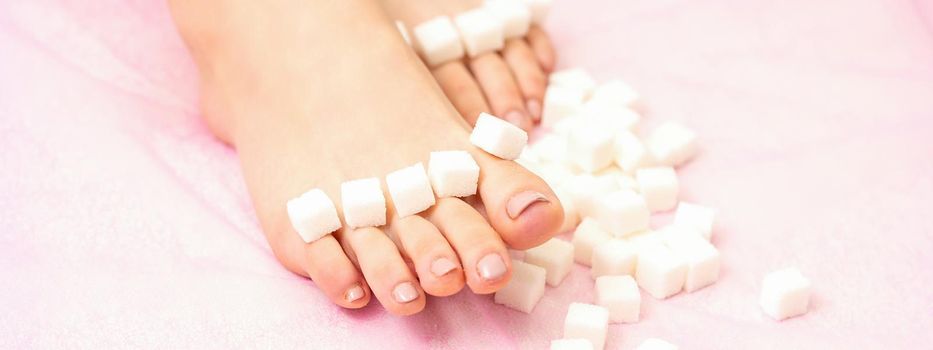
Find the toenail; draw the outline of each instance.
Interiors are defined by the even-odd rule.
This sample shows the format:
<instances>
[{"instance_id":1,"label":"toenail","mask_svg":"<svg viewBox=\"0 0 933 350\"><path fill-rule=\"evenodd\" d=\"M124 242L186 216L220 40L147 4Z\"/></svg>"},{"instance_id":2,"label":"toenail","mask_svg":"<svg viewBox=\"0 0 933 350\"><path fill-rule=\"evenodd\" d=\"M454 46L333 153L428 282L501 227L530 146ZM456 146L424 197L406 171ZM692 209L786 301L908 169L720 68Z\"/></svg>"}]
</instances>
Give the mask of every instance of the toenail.
<instances>
[{"instance_id":1,"label":"toenail","mask_svg":"<svg viewBox=\"0 0 933 350\"><path fill-rule=\"evenodd\" d=\"M525 115L521 112L517 110L512 111L507 113L504 117L505 120L512 124L521 128L525 128Z\"/></svg>"},{"instance_id":2,"label":"toenail","mask_svg":"<svg viewBox=\"0 0 933 350\"><path fill-rule=\"evenodd\" d=\"M418 297L418 292L414 287L411 282L404 282L399 284L394 288L393 292L393 296L395 300L399 303L406 303L410 302L414 300Z\"/></svg>"},{"instance_id":3,"label":"toenail","mask_svg":"<svg viewBox=\"0 0 933 350\"><path fill-rule=\"evenodd\" d=\"M501 256L496 253L491 253L482 258L477 265L477 269L480 276L487 281L493 281L498 279L504 275L506 271L506 266Z\"/></svg>"},{"instance_id":4,"label":"toenail","mask_svg":"<svg viewBox=\"0 0 933 350\"><path fill-rule=\"evenodd\" d=\"M532 191L525 191L515 195L509 199L506 209L510 218L515 219L528 207L537 202L549 202L546 196L538 192Z\"/></svg>"},{"instance_id":5,"label":"toenail","mask_svg":"<svg viewBox=\"0 0 933 350\"><path fill-rule=\"evenodd\" d=\"M541 120L541 106L540 102L536 99L529 99L526 104L526 108L533 119L537 120Z\"/></svg>"},{"instance_id":6,"label":"toenail","mask_svg":"<svg viewBox=\"0 0 933 350\"><path fill-rule=\"evenodd\" d=\"M355 286L351 288L346 292L345 296L345 300L349 303L351 303L362 298L364 295L364 291L359 285L355 285Z\"/></svg>"},{"instance_id":7,"label":"toenail","mask_svg":"<svg viewBox=\"0 0 933 350\"><path fill-rule=\"evenodd\" d=\"M457 267L457 265L449 259L441 257L432 262L431 271L435 276L440 277L445 275Z\"/></svg>"}]
</instances>

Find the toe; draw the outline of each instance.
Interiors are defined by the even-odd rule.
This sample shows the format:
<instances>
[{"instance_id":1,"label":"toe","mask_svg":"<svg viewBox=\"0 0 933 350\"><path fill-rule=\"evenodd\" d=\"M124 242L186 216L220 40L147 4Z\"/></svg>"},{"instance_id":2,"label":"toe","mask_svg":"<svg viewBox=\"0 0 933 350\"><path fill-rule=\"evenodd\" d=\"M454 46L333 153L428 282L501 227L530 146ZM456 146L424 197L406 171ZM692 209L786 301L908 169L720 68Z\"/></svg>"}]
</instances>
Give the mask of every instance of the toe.
<instances>
[{"instance_id":1,"label":"toe","mask_svg":"<svg viewBox=\"0 0 933 350\"><path fill-rule=\"evenodd\" d=\"M533 125L532 121L525 109L523 97L509 67L498 53L486 53L470 60L468 64L470 69L480 86L490 106L492 113L526 130L530 130Z\"/></svg>"},{"instance_id":2,"label":"toe","mask_svg":"<svg viewBox=\"0 0 933 350\"><path fill-rule=\"evenodd\" d=\"M359 308L368 304L370 297L368 287L353 264L344 253L339 243L331 236L327 236L314 242L304 245L302 264L302 269L333 302L343 307L350 308Z\"/></svg>"},{"instance_id":3,"label":"toe","mask_svg":"<svg viewBox=\"0 0 933 350\"><path fill-rule=\"evenodd\" d=\"M433 69L432 73L445 94L457 110L467 121L472 126L481 112L491 112L481 91L480 87L462 61L453 61L442 65Z\"/></svg>"},{"instance_id":4,"label":"toe","mask_svg":"<svg viewBox=\"0 0 933 350\"><path fill-rule=\"evenodd\" d=\"M492 293L504 286L511 277L511 262L504 244L500 237L478 212L468 204L457 198L441 198L434 207L426 213L427 218L436 226L455 250L461 260L467 284L474 293L483 294Z\"/></svg>"},{"instance_id":5,"label":"toe","mask_svg":"<svg viewBox=\"0 0 933 350\"><path fill-rule=\"evenodd\" d=\"M464 286L463 270L456 254L453 249L435 226L421 216L413 215L403 218L396 218L391 222L387 231L397 242L403 254L409 258L413 263L423 290L430 295L439 296L448 296L459 292Z\"/></svg>"},{"instance_id":6,"label":"toe","mask_svg":"<svg viewBox=\"0 0 933 350\"><path fill-rule=\"evenodd\" d=\"M563 220L563 209L557 197L544 181L515 162L497 158L481 151L474 150L473 155L481 169L478 190L484 204L488 220L494 229L511 248L523 250L539 245L552 237L558 232Z\"/></svg>"},{"instance_id":7,"label":"toe","mask_svg":"<svg viewBox=\"0 0 933 350\"><path fill-rule=\"evenodd\" d=\"M367 227L350 230L344 234L344 240L353 251L361 270L373 293L385 309L395 314L402 315L410 315L421 311L425 305L425 296L416 278L409 269L400 255L397 246L378 228Z\"/></svg>"},{"instance_id":8,"label":"toe","mask_svg":"<svg viewBox=\"0 0 933 350\"><path fill-rule=\"evenodd\" d=\"M510 67L517 83L524 97L526 109L531 117L534 121L540 121L542 110L542 104L547 82L546 76L539 64L537 58L528 43L521 39L511 39L507 41L502 53L502 56Z\"/></svg>"},{"instance_id":9,"label":"toe","mask_svg":"<svg viewBox=\"0 0 933 350\"><path fill-rule=\"evenodd\" d=\"M541 67L545 72L549 73L553 71L556 64L556 55L550 39L544 31L538 26L532 26L529 30L526 37L536 56Z\"/></svg>"}]
</instances>

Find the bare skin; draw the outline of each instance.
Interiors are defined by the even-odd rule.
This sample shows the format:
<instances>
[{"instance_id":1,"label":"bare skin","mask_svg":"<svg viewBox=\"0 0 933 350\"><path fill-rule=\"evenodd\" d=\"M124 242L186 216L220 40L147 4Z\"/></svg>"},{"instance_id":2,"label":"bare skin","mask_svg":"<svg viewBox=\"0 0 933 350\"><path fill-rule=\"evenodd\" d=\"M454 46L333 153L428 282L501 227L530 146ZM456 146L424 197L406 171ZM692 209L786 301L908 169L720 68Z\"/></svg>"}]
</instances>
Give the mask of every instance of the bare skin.
<instances>
[{"instance_id":1,"label":"bare skin","mask_svg":"<svg viewBox=\"0 0 933 350\"><path fill-rule=\"evenodd\" d=\"M172 0L171 7L174 19L198 66L201 75L203 111L209 128L220 138L237 149L249 191L263 229L277 258L292 272L310 278L335 304L348 308L362 308L374 295L389 312L406 316L424 309L426 294L441 296L454 294L466 285L475 293L491 293L502 287L512 275L507 246L522 250L540 244L554 235L562 222L562 209L555 195L542 180L511 161L502 160L481 152L468 143L469 127L443 93L434 78L402 40L382 6L374 0L317 1L313 0L226 0L211 2ZM417 162L426 162L430 151L455 149L469 150L482 169L477 196L469 200L484 203L485 217L461 198L440 198L435 206L420 215L397 218L388 193L389 223L379 228L344 229L309 244L304 243L290 225L285 208L286 201L310 189L321 188L340 206L339 183L356 178L377 177Z\"/></svg>"}]
</instances>

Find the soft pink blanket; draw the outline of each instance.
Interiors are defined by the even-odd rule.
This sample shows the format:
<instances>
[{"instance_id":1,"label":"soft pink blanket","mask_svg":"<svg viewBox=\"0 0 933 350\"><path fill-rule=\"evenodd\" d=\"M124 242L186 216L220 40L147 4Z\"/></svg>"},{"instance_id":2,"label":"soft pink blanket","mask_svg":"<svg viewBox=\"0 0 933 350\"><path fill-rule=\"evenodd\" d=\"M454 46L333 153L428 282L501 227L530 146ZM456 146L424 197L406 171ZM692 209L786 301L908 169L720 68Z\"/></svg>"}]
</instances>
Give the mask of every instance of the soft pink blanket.
<instances>
[{"instance_id":1,"label":"soft pink blanket","mask_svg":"<svg viewBox=\"0 0 933 350\"><path fill-rule=\"evenodd\" d=\"M722 218L714 240L725 260L720 282L709 288L660 302L645 296L642 323L610 327L609 348L631 348L647 337L660 337L688 349L823 348L931 348L933 342L933 60L933 2L921 0L727 1L632 0L576 1L557 1L546 26L556 40L561 67L584 66L600 80L622 78L639 87L650 103L649 125L671 118L693 126L702 138L702 155L682 170L683 198L720 208ZM581 266L558 288L550 288L531 315L519 313L467 292L448 298L432 298L423 314L405 318L387 315L377 303L359 311L344 311L330 304L311 282L290 274L275 261L260 231L244 189L235 153L213 139L199 119L194 69L160 0L0 0L0 342L0 348L394 348L542 348L560 335L568 302L592 300L592 281ZM762 275L785 266L797 266L814 284L812 307L808 315L782 322L767 319L756 304Z\"/></svg>"}]
</instances>

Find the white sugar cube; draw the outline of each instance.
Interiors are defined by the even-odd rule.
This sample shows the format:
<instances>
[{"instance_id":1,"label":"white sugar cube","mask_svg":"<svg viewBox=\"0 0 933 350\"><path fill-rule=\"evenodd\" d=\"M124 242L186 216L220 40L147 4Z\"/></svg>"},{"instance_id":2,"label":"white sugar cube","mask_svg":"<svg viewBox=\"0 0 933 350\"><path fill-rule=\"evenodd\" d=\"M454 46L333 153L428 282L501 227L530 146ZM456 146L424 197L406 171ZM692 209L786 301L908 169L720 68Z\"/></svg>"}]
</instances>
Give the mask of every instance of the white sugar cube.
<instances>
[{"instance_id":1,"label":"white sugar cube","mask_svg":"<svg viewBox=\"0 0 933 350\"><path fill-rule=\"evenodd\" d=\"M574 261L583 265L590 266L592 259L592 253L595 247L602 244L611 239L610 235L604 231L596 221L590 218L584 218L573 234L572 243L574 246Z\"/></svg>"},{"instance_id":2,"label":"white sugar cube","mask_svg":"<svg viewBox=\"0 0 933 350\"><path fill-rule=\"evenodd\" d=\"M626 107L617 105L597 103L591 100L583 104L580 110L581 117L587 124L594 125L612 132L634 131L642 117L636 112Z\"/></svg>"},{"instance_id":3,"label":"white sugar cube","mask_svg":"<svg viewBox=\"0 0 933 350\"><path fill-rule=\"evenodd\" d=\"M575 338L573 339L564 339L552 340L551 343L550 350L593 350L593 343L586 339Z\"/></svg>"},{"instance_id":4,"label":"white sugar cube","mask_svg":"<svg viewBox=\"0 0 933 350\"><path fill-rule=\"evenodd\" d=\"M673 209L678 203L679 184L676 173L672 167L653 167L640 169L636 171L636 179L639 185L640 192L644 197L651 212L665 211Z\"/></svg>"},{"instance_id":5,"label":"white sugar cube","mask_svg":"<svg viewBox=\"0 0 933 350\"><path fill-rule=\"evenodd\" d=\"M340 228L341 224L334 204L328 196L321 189L312 189L298 197L288 201L286 206L288 215L292 225L295 230L307 244L315 241Z\"/></svg>"},{"instance_id":6,"label":"white sugar cube","mask_svg":"<svg viewBox=\"0 0 933 350\"><path fill-rule=\"evenodd\" d=\"M711 239L716 213L715 209L687 202L680 202L676 210L674 222L677 224L692 227L699 231L707 241Z\"/></svg>"},{"instance_id":7,"label":"white sugar cube","mask_svg":"<svg viewBox=\"0 0 933 350\"><path fill-rule=\"evenodd\" d=\"M512 260L512 274L511 278L507 284L496 292L494 298L494 302L525 313L530 313L542 296L545 290L546 272L544 268L517 260Z\"/></svg>"},{"instance_id":8,"label":"white sugar cube","mask_svg":"<svg viewBox=\"0 0 933 350\"><path fill-rule=\"evenodd\" d=\"M666 122L655 129L648 139L647 144L650 151L657 162L664 165L674 166L678 166L684 163L694 156L698 150L696 134L681 124L674 122Z\"/></svg>"},{"instance_id":9,"label":"white sugar cube","mask_svg":"<svg viewBox=\"0 0 933 350\"><path fill-rule=\"evenodd\" d=\"M502 22L503 26L503 34L506 39L520 37L524 36L528 31L531 21L531 13L528 7L516 0L486 0L484 6L489 12Z\"/></svg>"},{"instance_id":10,"label":"white sugar cube","mask_svg":"<svg viewBox=\"0 0 933 350\"><path fill-rule=\"evenodd\" d=\"M549 78L549 84L557 85L571 88L582 91L585 98L589 96L596 87L596 83L592 76L583 69L581 68L568 68L552 73Z\"/></svg>"},{"instance_id":11,"label":"white sugar cube","mask_svg":"<svg viewBox=\"0 0 933 350\"><path fill-rule=\"evenodd\" d=\"M590 340L593 344L595 349L603 349L608 330L609 312L606 308L596 305L581 303L571 303L566 316L564 326L564 339L581 338Z\"/></svg>"},{"instance_id":12,"label":"white sugar cube","mask_svg":"<svg viewBox=\"0 0 933 350\"><path fill-rule=\"evenodd\" d=\"M461 41L459 33L453 22L446 16L439 16L418 25L413 29L413 35L419 51L429 66L435 66L448 61L459 59L464 55L464 51Z\"/></svg>"},{"instance_id":13,"label":"white sugar cube","mask_svg":"<svg viewBox=\"0 0 933 350\"><path fill-rule=\"evenodd\" d=\"M549 11L551 6L552 0L522 0L530 10L533 23L542 24L546 17Z\"/></svg>"},{"instance_id":14,"label":"white sugar cube","mask_svg":"<svg viewBox=\"0 0 933 350\"><path fill-rule=\"evenodd\" d=\"M559 122L575 114L582 108L583 102L586 96L586 92L578 88L555 85L549 85L545 93L541 124L546 127L552 128Z\"/></svg>"},{"instance_id":15,"label":"white sugar cube","mask_svg":"<svg viewBox=\"0 0 933 350\"><path fill-rule=\"evenodd\" d=\"M502 48L504 44L503 33L503 23L495 16L483 7L470 10L461 13L453 19L460 33L465 49L470 57L475 57L484 53L496 51Z\"/></svg>"},{"instance_id":16,"label":"white sugar cube","mask_svg":"<svg viewBox=\"0 0 933 350\"><path fill-rule=\"evenodd\" d=\"M583 174L574 176L564 183L564 187L573 198L574 202L581 217L588 216L595 216L598 212L597 200L607 193L611 193L620 189L618 181L611 177L598 177L587 174Z\"/></svg>"},{"instance_id":17,"label":"white sugar cube","mask_svg":"<svg viewBox=\"0 0 933 350\"><path fill-rule=\"evenodd\" d=\"M529 146L540 161L543 161L557 163L563 163L567 162L567 150L568 146L566 138L559 135L551 134L546 134L538 139Z\"/></svg>"},{"instance_id":18,"label":"white sugar cube","mask_svg":"<svg viewBox=\"0 0 933 350\"><path fill-rule=\"evenodd\" d=\"M470 136L470 140L472 144L495 156L503 159L512 160L517 159L528 140L528 134L518 127L501 119L486 113L481 113L476 122L473 130Z\"/></svg>"},{"instance_id":19,"label":"white sugar cube","mask_svg":"<svg viewBox=\"0 0 933 350\"><path fill-rule=\"evenodd\" d=\"M435 204L435 197L429 180L423 164L419 162L415 165L398 170L387 175L386 180L388 190L392 198L395 210L399 217L404 217L418 213L427 209Z\"/></svg>"},{"instance_id":20,"label":"white sugar cube","mask_svg":"<svg viewBox=\"0 0 933 350\"><path fill-rule=\"evenodd\" d=\"M690 235L679 235L675 238L670 238L666 240L667 246L686 263L687 267L686 278L684 284L684 290L688 292L692 292L712 284L718 279L720 268L720 254L716 248L698 234Z\"/></svg>"},{"instance_id":21,"label":"white sugar cube","mask_svg":"<svg viewBox=\"0 0 933 350\"><path fill-rule=\"evenodd\" d=\"M635 350L678 350L677 346L673 344L663 340L655 338L650 338L643 341Z\"/></svg>"},{"instance_id":22,"label":"white sugar cube","mask_svg":"<svg viewBox=\"0 0 933 350\"><path fill-rule=\"evenodd\" d=\"M412 45L412 44L406 25L401 21L396 20L395 23L398 30L404 41L410 46Z\"/></svg>"},{"instance_id":23,"label":"white sugar cube","mask_svg":"<svg viewBox=\"0 0 933 350\"><path fill-rule=\"evenodd\" d=\"M569 273L573 265L574 259L574 247L572 243L555 238L553 238L537 247L526 250L524 260L527 263L542 267L546 270L546 281L548 285L554 287L558 286Z\"/></svg>"},{"instance_id":24,"label":"white sugar cube","mask_svg":"<svg viewBox=\"0 0 933 350\"><path fill-rule=\"evenodd\" d=\"M636 279L640 287L645 290L648 294L657 299L664 299L680 292L683 288L685 282L687 270L687 266L685 262L669 248L661 244L655 244L642 250L639 254L636 270Z\"/></svg>"},{"instance_id":25,"label":"white sugar cube","mask_svg":"<svg viewBox=\"0 0 933 350\"><path fill-rule=\"evenodd\" d=\"M571 195L563 188L558 187L554 189L555 194L561 203L561 205L564 210L564 220L558 232L568 232L575 229L580 222L581 218Z\"/></svg>"},{"instance_id":26,"label":"white sugar cube","mask_svg":"<svg viewBox=\"0 0 933 350\"><path fill-rule=\"evenodd\" d=\"M650 153L641 141L633 134L627 131L623 131L616 134L614 141L615 163L624 171L628 173L634 173L637 169L647 167L653 165L653 159Z\"/></svg>"},{"instance_id":27,"label":"white sugar cube","mask_svg":"<svg viewBox=\"0 0 933 350\"><path fill-rule=\"evenodd\" d=\"M597 278L601 276L616 275L634 275L637 261L637 252L634 246L627 242L619 239L612 239L595 247L592 254L591 263L591 276Z\"/></svg>"},{"instance_id":28,"label":"white sugar cube","mask_svg":"<svg viewBox=\"0 0 933 350\"><path fill-rule=\"evenodd\" d=\"M637 232L647 229L650 218L650 213L644 197L630 190L623 189L599 197L595 204L594 215L602 227L611 233L616 237L624 237Z\"/></svg>"},{"instance_id":29,"label":"white sugar cube","mask_svg":"<svg viewBox=\"0 0 933 350\"><path fill-rule=\"evenodd\" d=\"M597 86L590 99L592 102L601 104L614 105L629 107L635 106L639 102L640 96L636 90L629 85L619 80L613 80Z\"/></svg>"},{"instance_id":30,"label":"white sugar cube","mask_svg":"<svg viewBox=\"0 0 933 350\"><path fill-rule=\"evenodd\" d=\"M634 323L639 321L641 299L637 284L633 277L628 275L614 275L612 276L601 276L596 279L595 288L595 303L608 309L611 323Z\"/></svg>"},{"instance_id":31,"label":"white sugar cube","mask_svg":"<svg viewBox=\"0 0 933 350\"><path fill-rule=\"evenodd\" d=\"M570 181L575 177L574 173L565 166L559 164L549 163L539 164L537 168L532 171L540 177L553 189L561 186Z\"/></svg>"},{"instance_id":32,"label":"white sugar cube","mask_svg":"<svg viewBox=\"0 0 933 350\"><path fill-rule=\"evenodd\" d=\"M614 136L610 130L593 125L580 125L572 129L568 137L570 156L574 161L576 165L585 172L595 172L608 166L612 163L614 154L613 146Z\"/></svg>"},{"instance_id":33,"label":"white sugar cube","mask_svg":"<svg viewBox=\"0 0 933 350\"><path fill-rule=\"evenodd\" d=\"M386 225L386 204L380 182L378 178L367 178L356 180L348 181L341 184L341 202L345 221L350 228Z\"/></svg>"},{"instance_id":34,"label":"white sugar cube","mask_svg":"<svg viewBox=\"0 0 933 350\"><path fill-rule=\"evenodd\" d=\"M788 318L805 314L808 310L811 291L811 282L806 278L795 268L786 268L786 269L775 271L768 274L764 279L762 285L762 292L760 300L760 304L765 313L776 320L782 320Z\"/></svg>"},{"instance_id":35,"label":"white sugar cube","mask_svg":"<svg viewBox=\"0 0 933 350\"><path fill-rule=\"evenodd\" d=\"M428 168L428 172L431 184L437 197L441 198L446 197L464 197L474 195L476 192L480 169L478 165L469 153L465 151L439 151L437 152L431 152Z\"/></svg>"}]
</instances>

